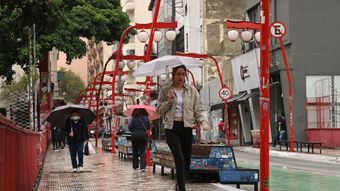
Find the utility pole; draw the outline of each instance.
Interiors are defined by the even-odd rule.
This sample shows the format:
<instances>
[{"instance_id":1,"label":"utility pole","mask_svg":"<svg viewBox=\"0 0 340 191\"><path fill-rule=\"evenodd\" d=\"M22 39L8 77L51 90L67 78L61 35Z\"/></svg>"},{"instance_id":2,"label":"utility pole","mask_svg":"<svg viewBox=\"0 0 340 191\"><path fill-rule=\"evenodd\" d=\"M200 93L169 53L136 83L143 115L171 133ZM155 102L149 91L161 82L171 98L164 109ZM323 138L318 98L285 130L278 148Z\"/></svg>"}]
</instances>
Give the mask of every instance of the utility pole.
<instances>
[{"instance_id":1,"label":"utility pole","mask_svg":"<svg viewBox=\"0 0 340 191\"><path fill-rule=\"evenodd\" d=\"M171 22L175 22L176 20L176 0L172 0L172 5L171 3L172 7L172 15ZM172 43L172 55L176 55L176 37L175 39Z\"/></svg>"},{"instance_id":2,"label":"utility pole","mask_svg":"<svg viewBox=\"0 0 340 191\"><path fill-rule=\"evenodd\" d=\"M32 57L32 36L32 29L30 26L28 29L28 55L29 61L28 59L29 65L29 79L28 90L29 112L29 128L33 130L35 130L34 123L34 112L33 93L33 74Z\"/></svg>"}]
</instances>

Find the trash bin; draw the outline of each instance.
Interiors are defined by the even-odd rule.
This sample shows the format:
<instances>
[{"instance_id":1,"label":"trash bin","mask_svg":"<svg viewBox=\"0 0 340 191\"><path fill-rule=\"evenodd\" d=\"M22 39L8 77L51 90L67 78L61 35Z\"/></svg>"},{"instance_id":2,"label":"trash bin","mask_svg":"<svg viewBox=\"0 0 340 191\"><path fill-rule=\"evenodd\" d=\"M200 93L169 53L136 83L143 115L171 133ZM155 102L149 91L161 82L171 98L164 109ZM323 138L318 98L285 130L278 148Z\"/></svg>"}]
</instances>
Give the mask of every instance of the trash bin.
<instances>
[{"instance_id":1,"label":"trash bin","mask_svg":"<svg viewBox=\"0 0 340 191\"><path fill-rule=\"evenodd\" d=\"M260 146L260 130L251 130L252 140L253 146L252 144L253 148L259 148Z\"/></svg>"}]
</instances>

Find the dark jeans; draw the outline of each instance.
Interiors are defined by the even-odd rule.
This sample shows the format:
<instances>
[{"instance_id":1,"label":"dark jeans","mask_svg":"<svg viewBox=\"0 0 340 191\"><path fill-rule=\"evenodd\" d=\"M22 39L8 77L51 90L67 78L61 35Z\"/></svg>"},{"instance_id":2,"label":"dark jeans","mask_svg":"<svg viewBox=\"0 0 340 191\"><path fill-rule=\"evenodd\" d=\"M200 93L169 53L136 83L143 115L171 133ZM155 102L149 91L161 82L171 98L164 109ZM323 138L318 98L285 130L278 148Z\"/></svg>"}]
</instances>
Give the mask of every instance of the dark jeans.
<instances>
[{"instance_id":1,"label":"dark jeans","mask_svg":"<svg viewBox=\"0 0 340 191\"><path fill-rule=\"evenodd\" d=\"M83 157L84 143L80 143L78 142L76 143L69 143L69 149L71 157L72 167L75 168L79 167L83 167ZM77 163L77 155L78 157L78 162L80 163Z\"/></svg>"},{"instance_id":2,"label":"dark jeans","mask_svg":"<svg viewBox=\"0 0 340 191\"><path fill-rule=\"evenodd\" d=\"M132 138L133 164L133 168L135 169L139 167L141 169L145 169L146 167L146 151L147 141L147 137L146 133L142 133L138 134L133 133ZM137 158L140 157L140 160Z\"/></svg>"},{"instance_id":3,"label":"dark jeans","mask_svg":"<svg viewBox=\"0 0 340 191\"><path fill-rule=\"evenodd\" d=\"M60 145L59 144L57 135L52 135L53 149L55 149L59 148Z\"/></svg>"},{"instance_id":4,"label":"dark jeans","mask_svg":"<svg viewBox=\"0 0 340 191\"><path fill-rule=\"evenodd\" d=\"M167 129L165 130L166 140L169 147L173 155L176 168L176 173L177 183L180 191L185 191L185 185L186 177L189 171L190 167L191 158L192 144L192 128L185 128L183 122L174 122L173 129Z\"/></svg>"}]
</instances>

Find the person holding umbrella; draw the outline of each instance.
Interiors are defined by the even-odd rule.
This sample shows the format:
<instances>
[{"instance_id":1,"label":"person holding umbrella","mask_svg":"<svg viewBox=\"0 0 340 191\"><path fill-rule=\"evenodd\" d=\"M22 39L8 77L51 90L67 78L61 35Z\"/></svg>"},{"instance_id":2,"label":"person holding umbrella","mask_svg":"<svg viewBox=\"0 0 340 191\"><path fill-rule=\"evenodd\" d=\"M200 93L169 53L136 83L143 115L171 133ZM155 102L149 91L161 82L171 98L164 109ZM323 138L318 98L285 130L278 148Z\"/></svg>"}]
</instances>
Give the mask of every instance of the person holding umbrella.
<instances>
[{"instance_id":1,"label":"person holding umbrella","mask_svg":"<svg viewBox=\"0 0 340 191\"><path fill-rule=\"evenodd\" d=\"M209 126L206 112L200 96L196 88L185 84L186 72L187 68L183 65L174 67L172 71L172 83L161 88L158 99L157 114L163 117L163 121L167 143L173 155L176 168L176 174L177 182L175 190L184 191L186 190L185 186L186 176L190 168L192 144L192 128L195 122L202 126L203 130L207 130Z\"/></svg>"},{"instance_id":2,"label":"person holding umbrella","mask_svg":"<svg viewBox=\"0 0 340 191\"><path fill-rule=\"evenodd\" d=\"M80 116L77 110L73 110L71 111L71 115L69 118L66 122L64 130L67 137L71 159L72 164L73 172L81 171L83 170L84 142L89 140L89 135L87 129L87 125L85 119ZM77 159L77 155L78 157L78 162Z\"/></svg>"},{"instance_id":3,"label":"person holding umbrella","mask_svg":"<svg viewBox=\"0 0 340 191\"><path fill-rule=\"evenodd\" d=\"M148 113L145 109L139 108L141 109L134 109L132 113L132 118L128 126L128 128L132 134L131 135L132 144L133 156L133 169L137 170L139 166L141 172L145 172L146 164L146 157L145 153L148 140L147 130L150 129L150 122L148 118ZM139 161L138 157L139 155L140 159Z\"/></svg>"}]
</instances>

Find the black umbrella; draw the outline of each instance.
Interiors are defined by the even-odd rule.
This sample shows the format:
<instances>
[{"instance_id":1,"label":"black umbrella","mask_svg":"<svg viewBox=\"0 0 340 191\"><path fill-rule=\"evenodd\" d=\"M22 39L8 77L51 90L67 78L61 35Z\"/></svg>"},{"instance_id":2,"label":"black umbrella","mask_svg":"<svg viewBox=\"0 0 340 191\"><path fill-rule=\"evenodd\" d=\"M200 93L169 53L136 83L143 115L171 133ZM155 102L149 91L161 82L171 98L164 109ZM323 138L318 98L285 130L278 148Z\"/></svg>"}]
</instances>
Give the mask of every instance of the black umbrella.
<instances>
[{"instance_id":1,"label":"black umbrella","mask_svg":"<svg viewBox=\"0 0 340 191\"><path fill-rule=\"evenodd\" d=\"M67 119L71 116L71 112L73 111L77 111L82 118L89 124L90 124L95 120L96 116L93 112L84 106L83 105L67 104L69 105L60 106L54 109L49 115L46 120L54 126L61 127L62 129L65 125Z\"/></svg>"}]
</instances>

